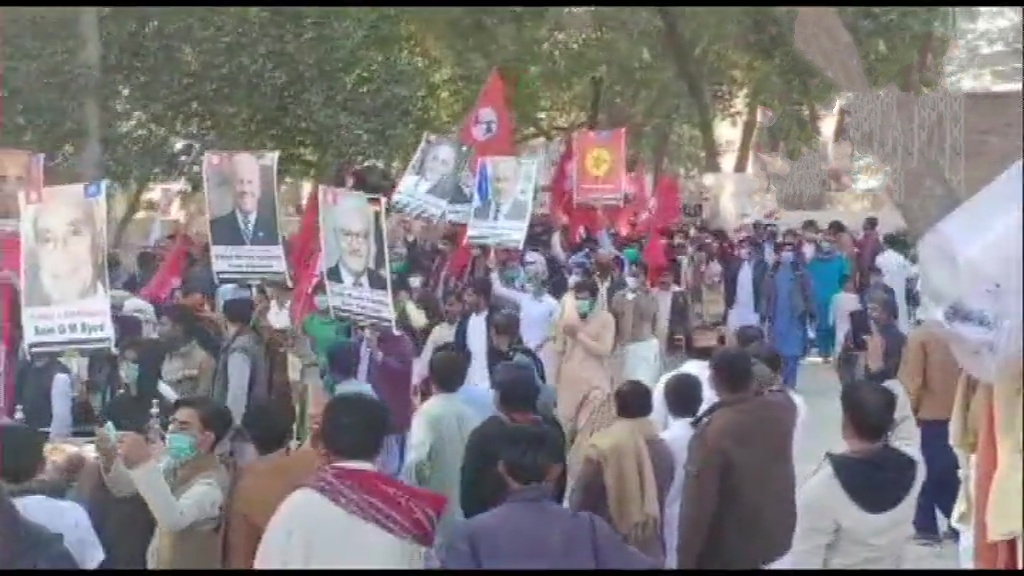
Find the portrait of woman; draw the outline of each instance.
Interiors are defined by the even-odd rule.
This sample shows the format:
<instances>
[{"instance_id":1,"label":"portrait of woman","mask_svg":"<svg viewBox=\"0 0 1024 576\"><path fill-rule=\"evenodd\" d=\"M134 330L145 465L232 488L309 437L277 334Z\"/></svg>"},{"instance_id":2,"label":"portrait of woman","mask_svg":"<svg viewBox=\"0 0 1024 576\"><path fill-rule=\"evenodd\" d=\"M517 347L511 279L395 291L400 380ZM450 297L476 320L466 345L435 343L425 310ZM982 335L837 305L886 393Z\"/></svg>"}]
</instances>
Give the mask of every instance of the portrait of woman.
<instances>
[{"instance_id":1,"label":"portrait of woman","mask_svg":"<svg viewBox=\"0 0 1024 576\"><path fill-rule=\"evenodd\" d=\"M24 253L23 278L25 305L29 307L66 306L105 294L106 272L104 231L105 207L103 201L90 201L77 189L77 194L65 187L44 188L42 202L27 205L23 215L26 219L22 227Z\"/></svg>"}]
</instances>

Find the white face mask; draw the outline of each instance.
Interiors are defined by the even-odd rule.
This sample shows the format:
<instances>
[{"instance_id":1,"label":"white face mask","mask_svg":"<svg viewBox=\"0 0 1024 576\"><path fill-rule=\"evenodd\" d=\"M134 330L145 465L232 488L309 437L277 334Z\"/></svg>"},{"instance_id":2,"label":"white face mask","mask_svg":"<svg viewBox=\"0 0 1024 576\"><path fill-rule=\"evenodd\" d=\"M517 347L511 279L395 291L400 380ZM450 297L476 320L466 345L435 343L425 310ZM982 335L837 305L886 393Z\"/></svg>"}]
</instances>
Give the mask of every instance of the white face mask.
<instances>
[{"instance_id":1,"label":"white face mask","mask_svg":"<svg viewBox=\"0 0 1024 576\"><path fill-rule=\"evenodd\" d=\"M575 286L580 280L580 276L575 275L571 275L568 279L568 287L571 288Z\"/></svg>"},{"instance_id":2,"label":"white face mask","mask_svg":"<svg viewBox=\"0 0 1024 576\"><path fill-rule=\"evenodd\" d=\"M422 287L423 281L422 277L414 276L409 278L408 277L408 281L410 288L414 289L418 289Z\"/></svg>"},{"instance_id":3,"label":"white face mask","mask_svg":"<svg viewBox=\"0 0 1024 576\"><path fill-rule=\"evenodd\" d=\"M314 305L317 311L324 312L328 310L329 306L328 299L326 295L316 295L314 298Z\"/></svg>"},{"instance_id":4,"label":"white face mask","mask_svg":"<svg viewBox=\"0 0 1024 576\"><path fill-rule=\"evenodd\" d=\"M630 276L625 277L625 282L628 289L633 290L637 289L640 285L640 281L638 277Z\"/></svg>"}]
</instances>

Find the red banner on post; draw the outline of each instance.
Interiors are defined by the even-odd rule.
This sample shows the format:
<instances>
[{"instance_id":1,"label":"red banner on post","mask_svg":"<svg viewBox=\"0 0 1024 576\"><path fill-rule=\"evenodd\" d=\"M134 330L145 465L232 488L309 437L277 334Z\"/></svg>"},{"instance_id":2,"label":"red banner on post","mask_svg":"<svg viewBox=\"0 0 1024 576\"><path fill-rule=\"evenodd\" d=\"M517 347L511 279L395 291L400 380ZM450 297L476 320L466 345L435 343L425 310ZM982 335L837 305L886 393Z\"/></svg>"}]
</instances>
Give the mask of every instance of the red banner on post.
<instances>
[{"instance_id":1,"label":"red banner on post","mask_svg":"<svg viewBox=\"0 0 1024 576\"><path fill-rule=\"evenodd\" d=\"M626 190L628 186L626 164L626 128L620 128L615 130L595 131L585 130L577 131L573 136L573 149L575 153L575 184L574 199L577 204L622 204Z\"/></svg>"}]
</instances>

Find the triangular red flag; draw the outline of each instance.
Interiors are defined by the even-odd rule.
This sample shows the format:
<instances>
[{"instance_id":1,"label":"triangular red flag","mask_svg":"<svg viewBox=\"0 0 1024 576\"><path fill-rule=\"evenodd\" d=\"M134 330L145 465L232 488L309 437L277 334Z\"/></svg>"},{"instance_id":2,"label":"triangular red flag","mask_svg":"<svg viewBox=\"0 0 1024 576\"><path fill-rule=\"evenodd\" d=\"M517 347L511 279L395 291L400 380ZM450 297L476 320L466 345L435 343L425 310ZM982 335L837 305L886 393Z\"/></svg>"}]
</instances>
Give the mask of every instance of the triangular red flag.
<instances>
[{"instance_id":1,"label":"triangular red flag","mask_svg":"<svg viewBox=\"0 0 1024 576\"><path fill-rule=\"evenodd\" d=\"M490 73L478 96L475 104L465 119L459 131L459 139L461 143L472 148L473 152L469 165L475 169L475 158L479 156L514 155L516 150L515 145L515 129L514 120L508 105L505 83L496 67Z\"/></svg>"},{"instance_id":2,"label":"triangular red flag","mask_svg":"<svg viewBox=\"0 0 1024 576\"><path fill-rule=\"evenodd\" d=\"M186 233L178 233L175 237L174 243L167 252L157 271L146 286L139 291L139 297L153 304L165 303L170 297L175 288L179 287L188 262L188 254L192 244L191 238Z\"/></svg>"},{"instance_id":3,"label":"triangular red flag","mask_svg":"<svg viewBox=\"0 0 1024 576\"><path fill-rule=\"evenodd\" d=\"M573 150L570 138L566 138L564 148L554 171L550 186L549 210L555 222L560 225L568 221L573 208L572 187L572 170Z\"/></svg>"},{"instance_id":4,"label":"triangular red flag","mask_svg":"<svg viewBox=\"0 0 1024 576\"><path fill-rule=\"evenodd\" d=\"M678 223L683 215L679 186L677 179L669 176L661 176L656 184L654 192L655 200L655 208L652 214L650 230L656 230L666 227L670 227Z\"/></svg>"},{"instance_id":5,"label":"triangular red flag","mask_svg":"<svg viewBox=\"0 0 1024 576\"><path fill-rule=\"evenodd\" d=\"M312 246L312 252L307 254L308 258L293 269L294 273L294 288L292 294L292 299L289 311L293 328L299 328L307 315L314 310L314 292L320 281L320 270L321 262L319 241Z\"/></svg>"}]
</instances>

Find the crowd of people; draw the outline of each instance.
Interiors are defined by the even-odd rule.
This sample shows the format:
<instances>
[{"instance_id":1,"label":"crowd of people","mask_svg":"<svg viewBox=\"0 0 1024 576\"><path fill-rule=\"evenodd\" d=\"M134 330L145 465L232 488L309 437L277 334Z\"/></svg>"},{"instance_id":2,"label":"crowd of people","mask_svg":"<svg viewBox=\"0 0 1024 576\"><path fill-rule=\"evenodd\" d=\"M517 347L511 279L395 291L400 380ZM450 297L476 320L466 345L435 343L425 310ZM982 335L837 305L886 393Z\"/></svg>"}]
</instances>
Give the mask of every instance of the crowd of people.
<instances>
[{"instance_id":1,"label":"crowd of people","mask_svg":"<svg viewBox=\"0 0 1024 576\"><path fill-rule=\"evenodd\" d=\"M117 352L89 354L84 379L67 356L35 354L18 368L16 411L0 428L0 568L445 568L620 569L901 568L909 541L937 544L957 531L941 532L936 513L950 520L958 486L956 460L946 438L959 367L946 344L927 323L913 327L913 271L901 236L880 236L875 218L866 219L858 238L840 222L782 230L761 221L728 232L687 224L660 231L665 257L649 259L650 242L602 231L574 242L560 228L537 218L522 251L474 249L470 263L456 275L447 264L459 241L451 232L432 242L406 222L390 253L396 312L395 326L367 325L332 315L321 288L313 312L293 326L288 313L292 295L284 285L215 285L207 255L197 251L172 302L147 302L135 295L159 267L159 252L143 251L130 275L112 257L111 284L126 292L116 303ZM805 411L798 366L815 355L839 374L844 449L829 454L799 489L795 461ZM82 431L96 440L76 449L72 438Z\"/></svg>"}]
</instances>

